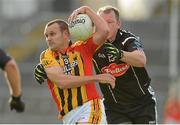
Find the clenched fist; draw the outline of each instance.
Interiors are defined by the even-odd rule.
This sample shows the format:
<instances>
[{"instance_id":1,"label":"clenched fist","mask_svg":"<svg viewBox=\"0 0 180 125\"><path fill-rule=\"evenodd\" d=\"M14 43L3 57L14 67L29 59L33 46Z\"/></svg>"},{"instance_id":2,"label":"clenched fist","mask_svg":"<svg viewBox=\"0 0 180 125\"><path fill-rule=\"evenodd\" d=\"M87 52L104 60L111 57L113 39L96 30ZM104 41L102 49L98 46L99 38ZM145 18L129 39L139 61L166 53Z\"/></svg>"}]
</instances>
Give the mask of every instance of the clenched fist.
<instances>
[{"instance_id":1,"label":"clenched fist","mask_svg":"<svg viewBox=\"0 0 180 125\"><path fill-rule=\"evenodd\" d=\"M10 109L12 110L16 110L16 112L24 112L25 108L25 103L21 100L21 96L16 97L12 96L11 96L9 100Z\"/></svg>"}]
</instances>

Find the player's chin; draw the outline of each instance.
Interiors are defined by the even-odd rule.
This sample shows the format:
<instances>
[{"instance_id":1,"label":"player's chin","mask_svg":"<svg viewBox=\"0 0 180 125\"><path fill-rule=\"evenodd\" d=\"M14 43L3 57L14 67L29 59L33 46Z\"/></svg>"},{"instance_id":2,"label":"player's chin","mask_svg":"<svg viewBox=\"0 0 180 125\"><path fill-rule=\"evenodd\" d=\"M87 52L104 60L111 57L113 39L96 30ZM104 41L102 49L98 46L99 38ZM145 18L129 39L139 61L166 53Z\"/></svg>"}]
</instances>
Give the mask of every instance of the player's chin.
<instances>
[{"instance_id":1,"label":"player's chin","mask_svg":"<svg viewBox=\"0 0 180 125\"><path fill-rule=\"evenodd\" d=\"M52 45L49 46L49 47L52 51L56 51L57 49L57 47Z\"/></svg>"},{"instance_id":2,"label":"player's chin","mask_svg":"<svg viewBox=\"0 0 180 125\"><path fill-rule=\"evenodd\" d=\"M111 34L109 33L107 37L107 39L111 41Z\"/></svg>"}]
</instances>

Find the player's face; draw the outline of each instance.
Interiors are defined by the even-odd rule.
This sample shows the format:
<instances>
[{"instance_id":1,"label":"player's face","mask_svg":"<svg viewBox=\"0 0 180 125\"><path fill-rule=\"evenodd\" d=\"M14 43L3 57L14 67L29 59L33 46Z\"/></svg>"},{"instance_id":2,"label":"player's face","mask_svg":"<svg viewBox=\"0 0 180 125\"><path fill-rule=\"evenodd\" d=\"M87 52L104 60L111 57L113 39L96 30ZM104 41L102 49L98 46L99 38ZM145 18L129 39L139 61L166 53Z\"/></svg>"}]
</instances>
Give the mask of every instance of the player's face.
<instances>
[{"instance_id":1,"label":"player's face","mask_svg":"<svg viewBox=\"0 0 180 125\"><path fill-rule=\"evenodd\" d=\"M101 12L100 15L107 23L109 27L110 31L109 32L108 39L111 40L115 40L116 35L117 31L120 27L120 21L117 20L114 12L112 11L109 13L105 13Z\"/></svg>"},{"instance_id":2,"label":"player's face","mask_svg":"<svg viewBox=\"0 0 180 125\"><path fill-rule=\"evenodd\" d=\"M63 46L65 39L64 41L64 36L62 32L61 33L60 28L58 24L56 23L53 24L45 28L44 33L46 40L48 45L51 50L56 50Z\"/></svg>"}]
</instances>

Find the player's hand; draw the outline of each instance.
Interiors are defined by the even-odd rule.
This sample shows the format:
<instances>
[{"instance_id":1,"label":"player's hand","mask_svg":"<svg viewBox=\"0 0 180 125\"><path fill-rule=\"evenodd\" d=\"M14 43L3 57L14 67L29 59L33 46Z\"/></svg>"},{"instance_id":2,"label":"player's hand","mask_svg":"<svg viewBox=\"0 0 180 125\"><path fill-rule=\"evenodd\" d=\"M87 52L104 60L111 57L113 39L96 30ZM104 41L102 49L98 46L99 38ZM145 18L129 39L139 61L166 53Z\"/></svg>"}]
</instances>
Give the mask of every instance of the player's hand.
<instances>
[{"instance_id":1,"label":"player's hand","mask_svg":"<svg viewBox=\"0 0 180 125\"><path fill-rule=\"evenodd\" d=\"M97 66L98 66L96 70L99 70L100 73L103 67L105 67L111 65L113 63L114 63L118 64L120 61L120 53L117 47L116 47L112 44L108 42L107 42L105 43L104 43L101 47L97 49L93 57L94 65L95 63L95 69L97 64ZM101 69L99 69L100 67Z\"/></svg>"},{"instance_id":2,"label":"player's hand","mask_svg":"<svg viewBox=\"0 0 180 125\"><path fill-rule=\"evenodd\" d=\"M99 82L102 84L110 84L112 88L115 88L115 82L116 78L112 75L108 73L103 73L105 74L100 74L98 75L99 79Z\"/></svg>"},{"instance_id":3,"label":"player's hand","mask_svg":"<svg viewBox=\"0 0 180 125\"><path fill-rule=\"evenodd\" d=\"M39 84L42 84L43 83L46 78L47 80L47 75L42 64L39 64L35 67L34 72L34 76L36 80Z\"/></svg>"},{"instance_id":4,"label":"player's hand","mask_svg":"<svg viewBox=\"0 0 180 125\"><path fill-rule=\"evenodd\" d=\"M115 58L121 59L123 56L123 51L122 50L118 50L113 44L109 43L104 43L103 48L105 50L103 50L107 56L111 57L117 59Z\"/></svg>"},{"instance_id":5,"label":"player's hand","mask_svg":"<svg viewBox=\"0 0 180 125\"><path fill-rule=\"evenodd\" d=\"M106 43L104 49L105 53L109 55L112 55L118 57L119 55L119 50L118 49L114 47L109 45L109 43Z\"/></svg>"},{"instance_id":6,"label":"player's hand","mask_svg":"<svg viewBox=\"0 0 180 125\"><path fill-rule=\"evenodd\" d=\"M20 112L18 113L23 112L24 112L25 108L25 103L21 100L21 96L16 97L12 96L11 96L9 100L10 109L12 110L16 110L16 112Z\"/></svg>"},{"instance_id":7,"label":"player's hand","mask_svg":"<svg viewBox=\"0 0 180 125\"><path fill-rule=\"evenodd\" d=\"M73 22L76 18L78 14L85 14L87 9L91 9L87 6L81 6L83 7L78 8L72 12L68 19L68 23L69 23Z\"/></svg>"}]
</instances>

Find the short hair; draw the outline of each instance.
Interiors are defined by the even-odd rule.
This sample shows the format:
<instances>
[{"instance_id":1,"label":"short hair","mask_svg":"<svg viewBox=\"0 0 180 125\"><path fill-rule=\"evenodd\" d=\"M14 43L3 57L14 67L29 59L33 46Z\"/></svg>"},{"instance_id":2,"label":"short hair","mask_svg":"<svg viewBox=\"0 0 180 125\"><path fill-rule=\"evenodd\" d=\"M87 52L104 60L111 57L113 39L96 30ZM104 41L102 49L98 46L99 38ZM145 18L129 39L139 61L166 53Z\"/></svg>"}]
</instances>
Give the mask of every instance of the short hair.
<instances>
[{"instance_id":1,"label":"short hair","mask_svg":"<svg viewBox=\"0 0 180 125\"><path fill-rule=\"evenodd\" d=\"M97 14L100 14L101 12L109 14L107 13L110 13L112 10L114 12L117 20L119 21L120 19L119 10L116 8L112 6L108 5L106 6L104 6L98 9Z\"/></svg>"},{"instance_id":2,"label":"short hair","mask_svg":"<svg viewBox=\"0 0 180 125\"><path fill-rule=\"evenodd\" d=\"M61 19L55 19L51 21L46 24L46 27L50 26L55 23L57 23L59 26L60 31L62 32L66 30L67 30L68 34L69 32L69 30L67 22Z\"/></svg>"}]
</instances>

